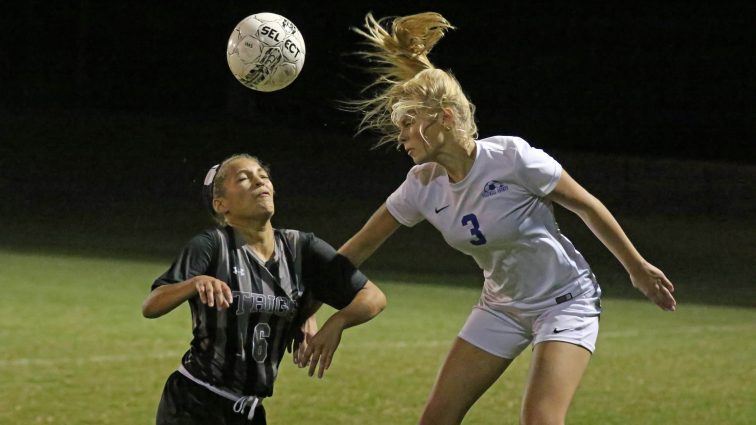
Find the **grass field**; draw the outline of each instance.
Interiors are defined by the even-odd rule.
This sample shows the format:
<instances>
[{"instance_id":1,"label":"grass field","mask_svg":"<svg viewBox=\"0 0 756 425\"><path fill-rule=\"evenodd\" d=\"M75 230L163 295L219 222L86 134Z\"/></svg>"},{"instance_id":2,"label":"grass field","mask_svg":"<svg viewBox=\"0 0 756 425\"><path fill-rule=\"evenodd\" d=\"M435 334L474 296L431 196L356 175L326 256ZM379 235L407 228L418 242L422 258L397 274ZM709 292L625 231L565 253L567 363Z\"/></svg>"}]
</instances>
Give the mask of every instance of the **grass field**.
<instances>
[{"instance_id":1,"label":"grass field","mask_svg":"<svg viewBox=\"0 0 756 425\"><path fill-rule=\"evenodd\" d=\"M163 262L20 253L0 250L0 424L151 424L164 380L176 367L190 337L189 311L185 306L158 320L142 319L139 308L151 281L168 266ZM751 308L681 304L676 313L665 313L639 297L634 299L605 299L598 348L567 418L570 424L752 424L756 419L756 310ZM307 378L305 372L290 365L290 357L285 358L274 398L265 401L271 424L299 423L316 424L414 424L446 351L478 295L478 289L466 286L414 284L410 281L384 280L374 277L390 299L387 310L372 323L347 331L331 369L323 380ZM469 413L465 424L515 424L529 357L526 351ZM422 276L416 280L433 282L434 276Z\"/></svg>"}]
</instances>

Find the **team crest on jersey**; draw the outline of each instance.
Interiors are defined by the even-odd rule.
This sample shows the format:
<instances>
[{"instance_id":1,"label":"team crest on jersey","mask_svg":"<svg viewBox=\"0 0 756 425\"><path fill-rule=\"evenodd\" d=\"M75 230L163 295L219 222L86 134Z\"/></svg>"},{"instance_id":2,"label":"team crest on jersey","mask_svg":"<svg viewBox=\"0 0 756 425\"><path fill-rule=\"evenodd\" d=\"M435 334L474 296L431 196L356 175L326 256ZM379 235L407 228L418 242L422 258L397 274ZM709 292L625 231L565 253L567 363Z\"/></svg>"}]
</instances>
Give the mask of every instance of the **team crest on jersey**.
<instances>
[{"instance_id":1,"label":"team crest on jersey","mask_svg":"<svg viewBox=\"0 0 756 425\"><path fill-rule=\"evenodd\" d=\"M232 271L235 275L243 277L244 275L245 277L245 271L244 269L240 267L234 266Z\"/></svg>"},{"instance_id":2,"label":"team crest on jersey","mask_svg":"<svg viewBox=\"0 0 756 425\"><path fill-rule=\"evenodd\" d=\"M508 190L508 186L497 181L494 180L487 182L484 186L482 193L482 197L486 198L504 192Z\"/></svg>"}]
</instances>

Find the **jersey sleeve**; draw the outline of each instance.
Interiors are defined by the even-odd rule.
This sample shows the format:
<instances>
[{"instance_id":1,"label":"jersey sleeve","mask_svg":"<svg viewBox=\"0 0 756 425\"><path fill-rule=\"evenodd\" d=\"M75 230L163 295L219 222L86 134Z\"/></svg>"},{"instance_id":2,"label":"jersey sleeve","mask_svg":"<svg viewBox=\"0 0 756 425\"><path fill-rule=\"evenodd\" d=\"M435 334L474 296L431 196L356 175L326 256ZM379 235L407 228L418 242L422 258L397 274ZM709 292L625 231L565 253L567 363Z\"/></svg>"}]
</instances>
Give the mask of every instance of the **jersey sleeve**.
<instances>
[{"instance_id":1,"label":"jersey sleeve","mask_svg":"<svg viewBox=\"0 0 756 425\"><path fill-rule=\"evenodd\" d=\"M516 149L514 153L514 175L518 183L534 194L540 197L548 195L556 186L561 176L562 168L560 164L553 158L542 150L532 147L524 140L519 138L515 138L514 142Z\"/></svg>"},{"instance_id":2,"label":"jersey sleeve","mask_svg":"<svg viewBox=\"0 0 756 425\"><path fill-rule=\"evenodd\" d=\"M415 201L418 197L416 188L417 186L414 182L415 177L411 170L405 180L387 199L385 204L391 215L400 223L406 226L411 227L421 222L424 218L417 206Z\"/></svg>"},{"instance_id":3,"label":"jersey sleeve","mask_svg":"<svg viewBox=\"0 0 756 425\"><path fill-rule=\"evenodd\" d=\"M346 307L352 300L357 293L367 282L367 277L352 265L348 259L336 251L331 245L311 234L310 242L304 247L303 256L303 276L314 298L329 305L334 308L339 309Z\"/></svg>"},{"instance_id":4,"label":"jersey sleeve","mask_svg":"<svg viewBox=\"0 0 756 425\"><path fill-rule=\"evenodd\" d=\"M151 288L153 290L160 286L181 282L198 275L207 274L210 268L213 256L217 243L210 231L194 236L182 250L169 269L154 281Z\"/></svg>"}]
</instances>

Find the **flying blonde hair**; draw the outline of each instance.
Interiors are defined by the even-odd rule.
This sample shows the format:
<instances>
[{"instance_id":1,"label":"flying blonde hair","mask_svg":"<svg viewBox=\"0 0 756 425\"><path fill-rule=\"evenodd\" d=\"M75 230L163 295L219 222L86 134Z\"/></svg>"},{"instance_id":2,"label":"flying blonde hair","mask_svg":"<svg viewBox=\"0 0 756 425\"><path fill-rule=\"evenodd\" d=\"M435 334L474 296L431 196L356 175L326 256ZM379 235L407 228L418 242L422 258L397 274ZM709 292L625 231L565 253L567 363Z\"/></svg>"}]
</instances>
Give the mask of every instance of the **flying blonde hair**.
<instances>
[{"instance_id":1,"label":"flying blonde hair","mask_svg":"<svg viewBox=\"0 0 756 425\"><path fill-rule=\"evenodd\" d=\"M378 76L365 90L376 89L378 93L374 96L366 99L347 102L347 109L364 114L358 126L358 133L371 129L382 135L375 146L398 142L399 133L398 123L404 115L420 115L436 119L442 108L450 108L454 113L454 128L457 139L468 149L477 135L477 128L474 121L474 106L467 98L457 80L448 72L435 68L428 58L430 51L449 29L455 28L441 15L433 11L403 17L375 19L370 12L365 16L364 29L352 28L355 32L363 36L369 49L356 52L370 63L368 70ZM391 19L390 31L383 27Z\"/></svg>"}]
</instances>

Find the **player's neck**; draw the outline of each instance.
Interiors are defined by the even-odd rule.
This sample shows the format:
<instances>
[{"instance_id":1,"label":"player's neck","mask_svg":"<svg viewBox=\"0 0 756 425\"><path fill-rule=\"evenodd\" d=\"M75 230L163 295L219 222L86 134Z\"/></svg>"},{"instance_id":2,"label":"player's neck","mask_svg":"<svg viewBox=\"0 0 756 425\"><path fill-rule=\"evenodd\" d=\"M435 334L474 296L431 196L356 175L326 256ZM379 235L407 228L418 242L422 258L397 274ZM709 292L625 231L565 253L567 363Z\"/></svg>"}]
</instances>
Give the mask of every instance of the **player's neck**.
<instances>
[{"instance_id":1,"label":"player's neck","mask_svg":"<svg viewBox=\"0 0 756 425\"><path fill-rule=\"evenodd\" d=\"M240 226L234 226L241 234L249 247L261 260L266 261L270 259L274 253L275 249L275 240L273 228L271 223L269 220L264 223L258 224L254 224L238 227Z\"/></svg>"},{"instance_id":2,"label":"player's neck","mask_svg":"<svg viewBox=\"0 0 756 425\"><path fill-rule=\"evenodd\" d=\"M455 183L464 179L467 175L475 162L477 147L475 147L469 152L460 146L456 146L449 152L440 152L436 160L446 171L449 179L451 183Z\"/></svg>"}]
</instances>

